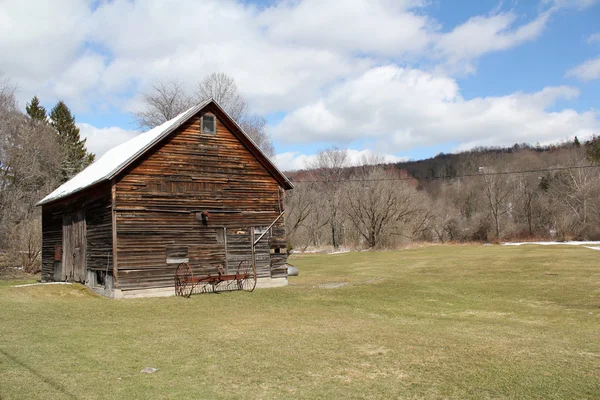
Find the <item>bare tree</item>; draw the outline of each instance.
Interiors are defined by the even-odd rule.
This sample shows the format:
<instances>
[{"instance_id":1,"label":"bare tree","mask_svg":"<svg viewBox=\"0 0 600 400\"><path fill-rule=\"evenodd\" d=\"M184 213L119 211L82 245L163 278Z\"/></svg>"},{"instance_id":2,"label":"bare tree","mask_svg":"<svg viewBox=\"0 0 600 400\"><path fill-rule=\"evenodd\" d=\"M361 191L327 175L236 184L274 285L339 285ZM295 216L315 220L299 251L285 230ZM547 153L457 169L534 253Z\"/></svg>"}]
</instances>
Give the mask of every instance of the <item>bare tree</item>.
<instances>
[{"instance_id":1,"label":"bare tree","mask_svg":"<svg viewBox=\"0 0 600 400\"><path fill-rule=\"evenodd\" d=\"M16 111L17 107L16 104L15 93L17 89L17 86L12 84L9 78L0 72L0 111L5 112L9 110Z\"/></svg>"},{"instance_id":2,"label":"bare tree","mask_svg":"<svg viewBox=\"0 0 600 400\"><path fill-rule=\"evenodd\" d=\"M212 73L204 78L198 84L196 94L197 101L203 101L207 99L212 98L217 101L230 116L241 126L244 131L265 154L269 156L274 156L274 148L271 139L266 130L266 121L263 117L251 114L246 100L239 91L234 78L224 73Z\"/></svg>"},{"instance_id":3,"label":"bare tree","mask_svg":"<svg viewBox=\"0 0 600 400\"><path fill-rule=\"evenodd\" d=\"M286 224L288 239L294 247L306 247L310 245L317 246L322 245L323 232L323 228L327 226L329 217L327 207L327 203L320 192L318 183L308 182L297 182L293 191L286 195Z\"/></svg>"},{"instance_id":4,"label":"bare tree","mask_svg":"<svg viewBox=\"0 0 600 400\"><path fill-rule=\"evenodd\" d=\"M501 239L502 235L502 222L505 216L509 214L512 208L511 197L514 191L513 182L510 182L510 174L501 174L502 170L487 166L481 169L483 173L483 192L488 205L488 209L493 219L495 235L497 239ZM494 164L500 166L501 160L489 160L485 163L488 165Z\"/></svg>"},{"instance_id":5,"label":"bare tree","mask_svg":"<svg viewBox=\"0 0 600 400\"><path fill-rule=\"evenodd\" d=\"M183 84L175 79L167 82L159 81L154 85L150 91L143 94L144 108L133 113L134 118L140 128L151 129L175 117L183 112L193 106L194 102L185 92Z\"/></svg>"},{"instance_id":6,"label":"bare tree","mask_svg":"<svg viewBox=\"0 0 600 400\"><path fill-rule=\"evenodd\" d=\"M32 273L40 268L41 230L40 210L35 207L36 202L57 186L60 175L60 148L55 131L45 123L32 120L20 112L17 107L13 88L6 89L5 83L0 85L0 229L0 249L6 253L9 262L13 265L20 265Z\"/></svg>"},{"instance_id":7,"label":"bare tree","mask_svg":"<svg viewBox=\"0 0 600 400\"><path fill-rule=\"evenodd\" d=\"M212 73L204 78L198 83L196 95L198 101L203 101L207 99L212 98L218 102L227 112L231 117L239 123L248 115L248 106L244 97L240 94L234 79L225 73Z\"/></svg>"},{"instance_id":8,"label":"bare tree","mask_svg":"<svg viewBox=\"0 0 600 400\"><path fill-rule=\"evenodd\" d=\"M327 205L328 214L326 222L329 224L331 233L331 241L334 248L339 248L339 229L340 224L339 217L342 199L342 194L343 182L347 174L346 169L349 165L348 155L347 150L336 147L331 147L317 153L316 160L306 167L312 169L311 174L312 179L318 184L319 191L325 200Z\"/></svg>"},{"instance_id":9,"label":"bare tree","mask_svg":"<svg viewBox=\"0 0 600 400\"><path fill-rule=\"evenodd\" d=\"M407 236L411 237L422 230L430 215L428 211L423 212L416 190L409 182L395 180L398 176L392 171L385 171L382 166L361 169L363 173L355 175L345 191L346 202L344 210L353 225L364 239L369 248L377 247L381 242L382 238L388 235ZM410 227L407 232L406 227Z\"/></svg>"},{"instance_id":10,"label":"bare tree","mask_svg":"<svg viewBox=\"0 0 600 400\"><path fill-rule=\"evenodd\" d=\"M314 191L311 183L302 182L298 182L293 191L286 195L286 208L287 212L286 221L287 234L292 235L305 224L311 213L311 209L314 202Z\"/></svg>"},{"instance_id":11,"label":"bare tree","mask_svg":"<svg viewBox=\"0 0 600 400\"><path fill-rule=\"evenodd\" d=\"M431 208L433 220L431 227L436 239L441 242L461 240L461 219L459 217L460 213L454 206L449 198L440 196L434 202Z\"/></svg>"},{"instance_id":12,"label":"bare tree","mask_svg":"<svg viewBox=\"0 0 600 400\"><path fill-rule=\"evenodd\" d=\"M571 149L561 160L564 166L571 167L567 170L556 172L549 179L547 194L553 207L553 211L557 224L557 228L563 237L569 233L579 236L587 236L586 231L591 230L598 230L597 226L600 207L600 175L595 168L582 168L589 164L584 149Z\"/></svg>"},{"instance_id":13,"label":"bare tree","mask_svg":"<svg viewBox=\"0 0 600 400\"><path fill-rule=\"evenodd\" d=\"M267 156L271 157L275 154L275 150L269 134L266 130L266 125L267 123L264 117L253 115L251 116L247 116L241 120L240 124L243 130Z\"/></svg>"},{"instance_id":14,"label":"bare tree","mask_svg":"<svg viewBox=\"0 0 600 400\"><path fill-rule=\"evenodd\" d=\"M274 148L270 137L266 129L266 120L260 116L250 114L248 105L245 99L239 92L234 79L226 74L222 73L212 73L198 83L195 94L192 98L186 94L185 86L181 81L173 80L167 82L159 81L147 92L142 95L144 107L133 113L133 117L140 128L151 129L173 118L198 103L211 98L215 99L264 153L268 156L274 156Z\"/></svg>"}]
</instances>

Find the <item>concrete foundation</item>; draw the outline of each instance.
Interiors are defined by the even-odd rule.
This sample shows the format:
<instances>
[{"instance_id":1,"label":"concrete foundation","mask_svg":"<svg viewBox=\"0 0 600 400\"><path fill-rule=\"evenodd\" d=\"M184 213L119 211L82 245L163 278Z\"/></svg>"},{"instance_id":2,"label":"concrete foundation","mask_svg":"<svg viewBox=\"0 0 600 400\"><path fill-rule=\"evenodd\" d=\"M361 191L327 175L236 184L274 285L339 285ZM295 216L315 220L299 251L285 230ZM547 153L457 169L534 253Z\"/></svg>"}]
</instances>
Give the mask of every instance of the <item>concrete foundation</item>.
<instances>
[{"instance_id":1,"label":"concrete foundation","mask_svg":"<svg viewBox=\"0 0 600 400\"><path fill-rule=\"evenodd\" d=\"M90 286L90 289L95 293L111 298L120 299L137 298L160 297L166 297L175 295L174 287L154 288L134 290L108 289L97 286ZM256 289L271 288L286 286L288 285L288 280L286 276L285 278L258 278L257 281Z\"/></svg>"}]
</instances>

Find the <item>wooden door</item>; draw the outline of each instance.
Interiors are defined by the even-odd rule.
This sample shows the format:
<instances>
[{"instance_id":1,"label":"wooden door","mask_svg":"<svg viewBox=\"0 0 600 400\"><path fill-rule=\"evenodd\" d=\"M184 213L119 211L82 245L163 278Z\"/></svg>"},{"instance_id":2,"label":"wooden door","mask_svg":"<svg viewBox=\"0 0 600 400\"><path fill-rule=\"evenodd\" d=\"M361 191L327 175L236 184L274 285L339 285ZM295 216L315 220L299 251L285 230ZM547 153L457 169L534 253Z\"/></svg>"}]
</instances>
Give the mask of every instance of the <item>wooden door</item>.
<instances>
[{"instance_id":1,"label":"wooden door","mask_svg":"<svg viewBox=\"0 0 600 400\"><path fill-rule=\"evenodd\" d=\"M86 230L85 215L84 211L76 211L78 212L63 214L63 246L62 269L61 280L65 281L85 282L86 276Z\"/></svg>"}]
</instances>

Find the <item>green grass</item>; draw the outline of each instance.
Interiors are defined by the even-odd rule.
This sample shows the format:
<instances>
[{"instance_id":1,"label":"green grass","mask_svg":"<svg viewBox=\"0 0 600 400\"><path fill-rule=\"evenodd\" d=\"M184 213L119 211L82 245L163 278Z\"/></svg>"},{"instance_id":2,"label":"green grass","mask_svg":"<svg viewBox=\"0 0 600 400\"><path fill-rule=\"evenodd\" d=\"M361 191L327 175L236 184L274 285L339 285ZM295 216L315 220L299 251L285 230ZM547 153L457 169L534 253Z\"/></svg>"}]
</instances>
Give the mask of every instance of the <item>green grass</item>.
<instances>
[{"instance_id":1,"label":"green grass","mask_svg":"<svg viewBox=\"0 0 600 400\"><path fill-rule=\"evenodd\" d=\"M585 399L600 398L600 252L573 246L439 246L401 251L297 256L291 260L302 272L284 288L178 298L111 300L95 296L79 285L61 285L14 288L11 282L0 282L0 399L96 398L187 399L285 399L433 398ZM147 366L161 369L155 374L142 374L138 371Z\"/></svg>"}]
</instances>

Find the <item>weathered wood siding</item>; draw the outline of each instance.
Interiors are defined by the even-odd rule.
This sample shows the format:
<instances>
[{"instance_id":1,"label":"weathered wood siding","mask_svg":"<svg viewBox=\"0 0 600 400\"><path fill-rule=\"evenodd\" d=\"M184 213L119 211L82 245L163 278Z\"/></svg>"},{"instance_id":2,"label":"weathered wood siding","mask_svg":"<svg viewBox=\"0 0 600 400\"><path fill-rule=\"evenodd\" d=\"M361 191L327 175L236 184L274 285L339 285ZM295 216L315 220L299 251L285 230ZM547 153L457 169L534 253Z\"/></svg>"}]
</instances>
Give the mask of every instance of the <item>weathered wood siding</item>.
<instances>
[{"instance_id":1,"label":"weathered wood siding","mask_svg":"<svg viewBox=\"0 0 600 400\"><path fill-rule=\"evenodd\" d=\"M195 273L202 273L244 258L242 247L251 242L240 234L237 244L228 242L231 254L225 255L225 241L235 239L223 233L223 228L244 230L253 227L267 227L281 213L282 201L279 184L238 139L232 132L233 127L224 124L215 110L207 109L203 110L217 114L217 134L204 134L200 132L200 114L191 119L156 148L149 152L120 174L116 184L116 213L118 276L120 288L128 289L172 286L175 264L167 264L167 251L174 251L181 256L185 250ZM271 259L277 269L281 262L279 258L267 257L268 261L260 265L259 276L272 276ZM278 236L267 241L268 246L282 246L285 254L285 233L280 223L275 231ZM246 259L250 260L251 247L248 245ZM203 211L209 211L209 216L199 215ZM278 269L274 275L282 276Z\"/></svg>"},{"instance_id":2,"label":"weathered wood siding","mask_svg":"<svg viewBox=\"0 0 600 400\"><path fill-rule=\"evenodd\" d=\"M43 207L42 214L42 271L41 273L43 281L54 281L55 265L55 257L57 251L62 257L62 238L63 230L62 225L63 223L62 210L55 208Z\"/></svg>"},{"instance_id":3,"label":"weathered wood siding","mask_svg":"<svg viewBox=\"0 0 600 400\"><path fill-rule=\"evenodd\" d=\"M110 188L108 187L102 191L100 196L96 198L85 206L86 228L86 253L87 257L86 264L88 270L100 270L104 271L112 269L112 220L111 197Z\"/></svg>"},{"instance_id":4,"label":"weathered wood siding","mask_svg":"<svg viewBox=\"0 0 600 400\"><path fill-rule=\"evenodd\" d=\"M111 198L110 185L103 184L96 187L58 202L42 206L42 279L48 281L64 279L65 271L55 276L57 263L65 263L64 248L64 230L72 229L65 226L65 220L71 221L72 215L77 214L85 216L85 223L81 223L79 227L85 227L85 231L76 235L85 237L84 251L80 252L86 256L83 264L86 270L107 270L107 262L112 268L112 239ZM78 273L75 277L77 281L85 282L86 273ZM58 245L59 262L55 261Z\"/></svg>"}]
</instances>

